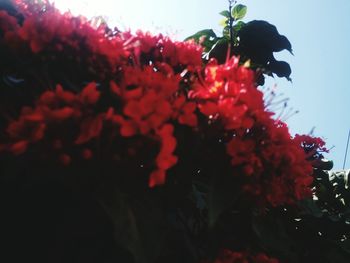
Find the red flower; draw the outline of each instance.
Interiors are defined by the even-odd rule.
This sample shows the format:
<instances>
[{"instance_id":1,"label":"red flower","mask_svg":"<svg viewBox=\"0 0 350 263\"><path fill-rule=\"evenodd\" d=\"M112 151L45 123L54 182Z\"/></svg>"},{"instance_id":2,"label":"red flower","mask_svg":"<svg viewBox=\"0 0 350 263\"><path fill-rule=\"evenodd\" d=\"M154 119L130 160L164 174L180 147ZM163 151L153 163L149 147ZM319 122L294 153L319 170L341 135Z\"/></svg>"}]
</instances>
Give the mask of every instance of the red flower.
<instances>
[{"instance_id":1,"label":"red flower","mask_svg":"<svg viewBox=\"0 0 350 263\"><path fill-rule=\"evenodd\" d=\"M160 137L161 143L161 148L159 153L156 158L156 162L158 169L151 174L149 181L149 186L152 187L159 184L163 184L165 181L165 172L177 163L177 157L173 155L173 151L175 150L176 146L176 140L172 135L174 128L171 124L165 125L157 131L157 135Z\"/></svg>"},{"instance_id":2,"label":"red flower","mask_svg":"<svg viewBox=\"0 0 350 263\"><path fill-rule=\"evenodd\" d=\"M149 183L149 187L154 187L158 185L161 185L165 183L166 174L164 170L161 170L159 169L154 171L150 174Z\"/></svg>"},{"instance_id":3,"label":"red flower","mask_svg":"<svg viewBox=\"0 0 350 263\"><path fill-rule=\"evenodd\" d=\"M97 104L95 103L99 100L100 94L101 93L97 90L97 86L96 83L92 82L87 85L86 85L82 91L79 95L79 98L82 103L91 104Z\"/></svg>"},{"instance_id":4,"label":"red flower","mask_svg":"<svg viewBox=\"0 0 350 263\"><path fill-rule=\"evenodd\" d=\"M260 253L256 255L250 255L249 253L245 252L236 252L225 249L224 249L219 256L215 261L214 263L276 263L280 262L277 259L268 257L268 256L262 253Z\"/></svg>"},{"instance_id":5,"label":"red flower","mask_svg":"<svg viewBox=\"0 0 350 263\"><path fill-rule=\"evenodd\" d=\"M238 165L244 163L249 163L251 158L253 157L255 152L256 148L255 142L252 140L242 140L238 138L233 138L227 145L226 150L227 148L227 152L232 158L232 162L231 160L232 165Z\"/></svg>"},{"instance_id":6,"label":"red flower","mask_svg":"<svg viewBox=\"0 0 350 263\"><path fill-rule=\"evenodd\" d=\"M11 145L9 151L15 155L19 155L23 153L27 150L28 145L28 141L24 140L20 140L22 141L19 141Z\"/></svg>"},{"instance_id":7,"label":"red flower","mask_svg":"<svg viewBox=\"0 0 350 263\"><path fill-rule=\"evenodd\" d=\"M69 91L64 90L62 86L59 84L57 85L56 86L56 91L55 91L57 98L61 100L65 103L69 105L73 104L74 103L76 99L76 95L73 93Z\"/></svg>"},{"instance_id":8,"label":"red flower","mask_svg":"<svg viewBox=\"0 0 350 263\"><path fill-rule=\"evenodd\" d=\"M71 162L72 160L70 155L66 154L61 154L60 157L60 161L64 166L68 166Z\"/></svg>"},{"instance_id":9,"label":"red flower","mask_svg":"<svg viewBox=\"0 0 350 263\"><path fill-rule=\"evenodd\" d=\"M135 124L131 121L126 121L128 120L121 122L121 125L120 134L125 137L129 137L135 135L137 132L137 128Z\"/></svg>"},{"instance_id":10,"label":"red flower","mask_svg":"<svg viewBox=\"0 0 350 263\"><path fill-rule=\"evenodd\" d=\"M102 116L101 114L97 116L84 119L81 123L80 129L80 133L78 137L75 141L76 144L82 144L87 142L94 138L99 136L103 127L103 114Z\"/></svg>"},{"instance_id":11,"label":"red flower","mask_svg":"<svg viewBox=\"0 0 350 263\"><path fill-rule=\"evenodd\" d=\"M88 160L92 158L93 156L93 152L89 149L84 149L82 152L82 157L83 159Z\"/></svg>"},{"instance_id":12,"label":"red flower","mask_svg":"<svg viewBox=\"0 0 350 263\"><path fill-rule=\"evenodd\" d=\"M51 120L54 121L62 121L67 119L73 116L74 112L74 109L70 107L67 106L60 109L50 110L52 109L44 108L43 111L45 112L46 118Z\"/></svg>"},{"instance_id":13,"label":"red flower","mask_svg":"<svg viewBox=\"0 0 350 263\"><path fill-rule=\"evenodd\" d=\"M181 112L179 117L178 119L180 124L182 124L187 125L192 127L196 127L198 124L197 115L196 117L195 111L197 107L196 103L192 102L188 102L190 103L186 103L181 109Z\"/></svg>"},{"instance_id":14,"label":"red flower","mask_svg":"<svg viewBox=\"0 0 350 263\"><path fill-rule=\"evenodd\" d=\"M8 14L6 11L0 10L0 30L4 32L13 31L15 31L19 26L16 18Z\"/></svg>"}]
</instances>

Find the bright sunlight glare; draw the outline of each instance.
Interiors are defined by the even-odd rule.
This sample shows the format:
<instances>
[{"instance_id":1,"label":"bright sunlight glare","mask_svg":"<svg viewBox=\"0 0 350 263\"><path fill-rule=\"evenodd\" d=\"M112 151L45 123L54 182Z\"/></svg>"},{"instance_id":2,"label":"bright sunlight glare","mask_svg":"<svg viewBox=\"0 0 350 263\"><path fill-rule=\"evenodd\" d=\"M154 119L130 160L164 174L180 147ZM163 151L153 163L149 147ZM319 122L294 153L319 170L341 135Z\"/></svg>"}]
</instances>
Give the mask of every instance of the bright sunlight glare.
<instances>
[{"instance_id":1,"label":"bright sunlight glare","mask_svg":"<svg viewBox=\"0 0 350 263\"><path fill-rule=\"evenodd\" d=\"M176 39L181 40L199 30L205 28L211 28L218 23L212 21L219 21L220 17L217 13L226 8L226 1L224 0L218 2L214 1L206 1L205 9L203 0L180 0L176 1L166 0L82 0L52 0L57 8L63 11L69 11L75 15L83 15L89 18L96 16L101 16L106 20L110 27L116 26L121 30L130 30L134 32L139 29L152 32L153 34L162 33Z\"/></svg>"},{"instance_id":2,"label":"bright sunlight glare","mask_svg":"<svg viewBox=\"0 0 350 263\"><path fill-rule=\"evenodd\" d=\"M140 29L144 31L150 31L154 33L158 33L162 32L175 38L178 34L178 30L174 29L169 18L162 10L172 8L171 3L169 6L169 1L155 0L149 1L135 0L131 1L119 0L83 0L79 1L65 0L53 0L56 7L62 11L69 11L75 15L82 15L88 18L96 16L102 16L111 28L115 26L122 30L130 30L134 32L135 30Z\"/></svg>"},{"instance_id":3,"label":"bright sunlight glare","mask_svg":"<svg viewBox=\"0 0 350 263\"><path fill-rule=\"evenodd\" d=\"M57 8L63 11L69 11L75 15L81 15L85 16L89 18L96 16L101 16L108 22L110 26L116 26L121 23L123 19L122 14L130 13L130 9L133 7L126 1L104 0L94 1L96 0L81 0L77 1L65 0L52 0Z\"/></svg>"}]
</instances>

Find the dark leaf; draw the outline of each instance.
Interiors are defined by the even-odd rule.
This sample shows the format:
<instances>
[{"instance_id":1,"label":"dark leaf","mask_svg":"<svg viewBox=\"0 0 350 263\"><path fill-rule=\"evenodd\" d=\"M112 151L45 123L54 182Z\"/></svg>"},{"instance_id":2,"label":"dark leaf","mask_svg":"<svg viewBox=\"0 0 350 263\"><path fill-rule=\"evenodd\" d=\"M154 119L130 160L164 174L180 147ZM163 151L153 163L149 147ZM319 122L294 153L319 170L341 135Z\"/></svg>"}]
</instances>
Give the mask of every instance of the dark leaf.
<instances>
[{"instance_id":1,"label":"dark leaf","mask_svg":"<svg viewBox=\"0 0 350 263\"><path fill-rule=\"evenodd\" d=\"M339 248L334 248L329 251L328 256L328 262L337 263L347 263L349 262L350 254L338 247Z\"/></svg>"},{"instance_id":2,"label":"dark leaf","mask_svg":"<svg viewBox=\"0 0 350 263\"><path fill-rule=\"evenodd\" d=\"M261 244L265 249L272 252L282 258L287 258L291 262L296 262L296 255L292 252L294 244L293 240L288 236L287 232L283 223L280 219L267 215L261 215L253 217L253 229Z\"/></svg>"},{"instance_id":3,"label":"dark leaf","mask_svg":"<svg viewBox=\"0 0 350 263\"><path fill-rule=\"evenodd\" d=\"M209 52L209 58L215 58L221 64L225 63L228 53L229 40L226 38L220 38L215 44Z\"/></svg>"},{"instance_id":4,"label":"dark leaf","mask_svg":"<svg viewBox=\"0 0 350 263\"><path fill-rule=\"evenodd\" d=\"M280 77L285 77L290 80L291 69L288 63L283 61L278 61L274 58L273 53L284 50L292 51L291 45L287 38L279 34L275 26L265 21L254 20L242 26L238 32L239 44L238 43L237 53L246 59L251 59L252 64L259 65L258 67L262 68L275 74Z\"/></svg>"},{"instance_id":5,"label":"dark leaf","mask_svg":"<svg viewBox=\"0 0 350 263\"><path fill-rule=\"evenodd\" d=\"M323 216L323 212L322 211L312 199L305 199L299 202L302 208L303 206L304 213L311 215L314 217L315 217L319 218Z\"/></svg>"},{"instance_id":6,"label":"dark leaf","mask_svg":"<svg viewBox=\"0 0 350 263\"><path fill-rule=\"evenodd\" d=\"M268 65L267 69L274 73L279 77L284 77L288 79L290 81L291 70L290 66L287 62L283 61L271 60L269 64Z\"/></svg>"},{"instance_id":7,"label":"dark leaf","mask_svg":"<svg viewBox=\"0 0 350 263\"><path fill-rule=\"evenodd\" d=\"M136 263L147 263L154 262L160 254L165 236L167 232L166 221L158 203L147 195L141 197L133 198L116 192L114 200L109 204L104 206L114 223L115 229L115 238L120 245L129 250L134 257Z\"/></svg>"},{"instance_id":8,"label":"dark leaf","mask_svg":"<svg viewBox=\"0 0 350 263\"><path fill-rule=\"evenodd\" d=\"M350 170L330 171L323 170L319 170L315 173L316 175L316 195L319 199L317 203L322 208L337 214L342 218L349 219L350 211L350 186L349 182Z\"/></svg>"},{"instance_id":9,"label":"dark leaf","mask_svg":"<svg viewBox=\"0 0 350 263\"><path fill-rule=\"evenodd\" d=\"M290 43L288 39L284 36L280 35L275 26L265 21L259 20L255 20L245 24L245 25L241 30L239 35L241 40L241 44L248 49L253 48L264 49L271 52L278 52L286 49L290 52L292 52L292 48Z\"/></svg>"},{"instance_id":10,"label":"dark leaf","mask_svg":"<svg viewBox=\"0 0 350 263\"><path fill-rule=\"evenodd\" d=\"M212 183L210 184L210 188L208 198L209 226L214 226L218 219L222 214L224 212L231 208L237 201L240 195L240 189L236 189L232 186L237 185L237 183L233 182L234 178L228 175L220 174L220 171L217 171L212 177Z\"/></svg>"}]
</instances>

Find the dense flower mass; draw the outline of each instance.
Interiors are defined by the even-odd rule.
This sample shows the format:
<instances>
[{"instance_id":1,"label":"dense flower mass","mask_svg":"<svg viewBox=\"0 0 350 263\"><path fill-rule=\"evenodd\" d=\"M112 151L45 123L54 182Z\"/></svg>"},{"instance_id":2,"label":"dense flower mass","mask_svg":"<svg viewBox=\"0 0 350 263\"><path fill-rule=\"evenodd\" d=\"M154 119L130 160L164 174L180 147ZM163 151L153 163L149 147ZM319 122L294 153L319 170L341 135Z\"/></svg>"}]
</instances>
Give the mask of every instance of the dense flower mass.
<instances>
[{"instance_id":1,"label":"dense flower mass","mask_svg":"<svg viewBox=\"0 0 350 263\"><path fill-rule=\"evenodd\" d=\"M211 30L203 30L192 37L204 47L192 41L174 41L168 37L140 31L133 33L111 28L100 18L88 19L61 12L47 0L8 0L0 3L0 157L1 183L6 215L18 226L13 218L33 210L34 217L28 219L28 228L37 230L35 221L44 226L45 241L53 228L52 242L39 251L50 259L60 251L72 251L57 261L67 262L73 258L86 260L92 245L89 234L100 244L105 244L101 236L108 236L107 246L102 245L103 252L91 251L98 258L93 262L185 262L222 263L268 263L310 261L313 253L320 260L319 247L328 244L332 255L338 251L333 245L346 245L346 233L336 233L333 239L324 220L332 212L331 223L346 225L345 214L323 209L340 203L339 212L346 206L346 176L332 177L323 170L331 170L332 163L325 160L322 154L328 151L323 140L307 135L291 135L287 126L272 110L275 93L266 96L266 89L260 89L257 84L265 71L253 62L246 61L250 56L242 51L239 32L249 25L235 18L234 24L228 23L230 14L240 17L246 12L246 6L234 3L233 10L221 12L228 20L221 38ZM104 229L91 231L89 223L80 228L81 219L91 222L93 226L102 225ZM77 231L83 237L77 242L66 244ZM235 33L233 48L228 37L230 25ZM27 233L24 225L18 231L23 237ZM9 237L18 236L9 228ZM33 247L42 247L33 241ZM28 251L27 242L22 242ZM269 24L260 20L258 24ZM53 242L56 249L51 251Z\"/></svg>"},{"instance_id":2,"label":"dense flower mass","mask_svg":"<svg viewBox=\"0 0 350 263\"><path fill-rule=\"evenodd\" d=\"M263 100L263 94L254 85L254 75L252 71L238 64L238 59L234 57L223 65L217 65L215 61L206 66L204 80L200 81L190 93L191 97L197 99L199 110L210 119L219 119L232 136L226 146L227 153L232 157L231 162L236 176L245 176L247 184L243 188L256 197L264 197L257 200L263 203L267 202L275 206L287 203L292 203L296 200L310 196L311 192L309 186L313 181L311 164L306 160L304 152L301 147L299 136L292 138L285 123L272 118L272 113L266 110ZM315 145L319 145L322 141L315 141Z\"/></svg>"},{"instance_id":3,"label":"dense flower mass","mask_svg":"<svg viewBox=\"0 0 350 263\"><path fill-rule=\"evenodd\" d=\"M221 66L213 59L206 65L202 65L202 48L192 42L175 42L161 35L155 36L140 31L136 33L113 31L103 24L96 28L84 18L62 13L44 1L45 8L36 8L18 0L23 19L0 10L0 46L22 61L30 60L35 56L41 59L36 65L38 72L45 72L38 76L28 75L17 62L8 68L15 68L17 78L29 78L26 89L33 89L31 102L22 104L19 114L7 123L6 133L0 146L1 151L19 155L34 147L42 151L53 151L58 161L67 166L77 158L89 160L95 157L97 150L94 142L107 138L111 141L116 141L142 138L156 142L151 146L157 149L157 154L148 166L152 168L149 178L149 187L165 184L167 172L178 164L182 157L175 154L179 141L177 137L179 128L189 127L194 135L201 138L207 136L205 127L214 122L223 126L226 151L218 154L228 155L231 160L231 176L242 178L242 189L259 204L275 206L292 203L311 194L309 185L313 182L311 162L307 160L323 147L323 141L297 136L293 140L285 123L274 119L264 104L263 94L255 85L255 72L240 64L238 57L233 57ZM46 82L46 76L58 74L56 69L64 53L76 73L61 71L62 80L70 73L75 82L63 81ZM109 152L117 156L129 154L125 149L117 147ZM318 145L311 150L303 151L311 145ZM259 260L254 262L275 262Z\"/></svg>"}]
</instances>

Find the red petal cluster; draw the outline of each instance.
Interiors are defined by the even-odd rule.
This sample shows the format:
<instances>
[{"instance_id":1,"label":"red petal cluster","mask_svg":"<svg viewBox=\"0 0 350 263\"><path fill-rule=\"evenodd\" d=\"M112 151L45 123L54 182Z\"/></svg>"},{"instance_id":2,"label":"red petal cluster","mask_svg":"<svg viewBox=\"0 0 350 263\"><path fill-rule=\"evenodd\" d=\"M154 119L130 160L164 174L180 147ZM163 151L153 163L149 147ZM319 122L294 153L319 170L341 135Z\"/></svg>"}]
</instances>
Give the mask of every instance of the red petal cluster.
<instances>
[{"instance_id":1,"label":"red petal cluster","mask_svg":"<svg viewBox=\"0 0 350 263\"><path fill-rule=\"evenodd\" d=\"M75 126L80 127L80 131L74 141L68 143L83 144L99 136L103 126L104 114L100 113L91 114L92 109L97 102L100 96L100 92L97 88L96 83L88 83L79 94L64 90L61 85L57 85L55 91L47 91L43 93L35 103L35 107L23 107L20 115L18 119L10 122L7 128L7 132L9 139L13 143L8 143L3 150L7 150L15 154L20 154L25 152L29 144L39 143L39 141L45 141L45 137L54 137L53 142L49 144L52 145L52 150L62 150L62 141L69 141L69 138L62 138L61 130L55 130L54 127L65 126L70 126L67 124L73 122ZM66 164L70 163L71 157L67 154L63 153L60 157L62 163ZM84 150L84 157L91 155Z\"/></svg>"},{"instance_id":2,"label":"red petal cluster","mask_svg":"<svg viewBox=\"0 0 350 263\"><path fill-rule=\"evenodd\" d=\"M4 32L16 30L18 27L17 20L15 17L11 16L5 11L1 10L0 13L0 30Z\"/></svg>"},{"instance_id":3,"label":"red petal cluster","mask_svg":"<svg viewBox=\"0 0 350 263\"><path fill-rule=\"evenodd\" d=\"M264 204L268 203L275 206L287 203L292 203L311 194L309 186L312 182L312 167L299 143L292 139L287 127L284 123L274 120L271 113L266 110L263 99L263 94L254 86L254 75L252 71L238 64L239 59L234 57L222 66L213 61L205 68L205 77L196 84L195 88L191 91L190 96L198 101L198 106L201 112L210 119L222 122L229 135L226 147L227 152L230 156L234 175L243 177L246 183L243 189L256 197L257 202Z\"/></svg>"},{"instance_id":4,"label":"red petal cluster","mask_svg":"<svg viewBox=\"0 0 350 263\"><path fill-rule=\"evenodd\" d=\"M182 70L186 68L187 70L191 71L195 71L200 68L202 64L202 60L201 58L203 50L202 47L196 44L192 41L188 41L184 42L173 41L167 37L160 35L154 36L149 33L145 33L140 31L136 31L136 36L130 36L127 42L126 41L128 49L132 51L136 58L139 63L143 63L142 59L146 57L146 58L151 59L152 63L159 62L164 62L174 68L178 68Z\"/></svg>"},{"instance_id":5,"label":"red petal cluster","mask_svg":"<svg viewBox=\"0 0 350 263\"><path fill-rule=\"evenodd\" d=\"M9 15L3 10L0 14L0 30L4 32L4 37L3 41L15 52L26 53L28 56L31 52L36 55L40 54L43 60L51 60L63 53L75 61L82 61L88 56L87 60L83 62L85 67L98 68L101 72L104 66L115 73L118 67L130 55L123 45L124 41L121 34L114 34L108 33L106 25L102 24L96 29L92 23L83 17L75 17L68 13L63 14L57 9L46 1L42 1L41 5L30 4L25 1L18 0L18 6L25 18L22 24L14 17Z\"/></svg>"},{"instance_id":6,"label":"red petal cluster","mask_svg":"<svg viewBox=\"0 0 350 263\"><path fill-rule=\"evenodd\" d=\"M136 67L125 67L123 78L118 84L111 82L111 91L122 100L123 104L122 112L115 112L114 108L110 108L107 118L120 127L120 132L121 136L128 137L139 135L152 137L159 141L161 145L160 151L155 161L157 169L151 175L149 183L151 187L165 182L165 172L177 163L177 157L172 154L175 149L176 141L172 134L174 127L168 122L175 121L181 124L193 127L197 126L197 116L195 115L196 103L186 101L186 97L182 92L179 84L181 76L172 72L172 70L163 70L164 64L160 64L156 70L151 66L146 66L142 68Z\"/></svg>"},{"instance_id":7,"label":"red petal cluster","mask_svg":"<svg viewBox=\"0 0 350 263\"><path fill-rule=\"evenodd\" d=\"M211 119L220 119L227 130L238 129L248 129L252 127L254 121L252 113L256 115L264 111L263 94L255 88L255 75L253 71L238 64L239 60L237 57L234 57L225 64L219 66L216 61L212 60L205 68L205 78L195 84L194 88L189 95L200 102L199 108L202 113Z\"/></svg>"},{"instance_id":8,"label":"red petal cluster","mask_svg":"<svg viewBox=\"0 0 350 263\"><path fill-rule=\"evenodd\" d=\"M256 255L250 255L249 253L245 252L235 252L228 250L223 250L221 254L214 262L215 263L277 263L280 261L276 259L269 257L263 253L260 253Z\"/></svg>"}]
</instances>

